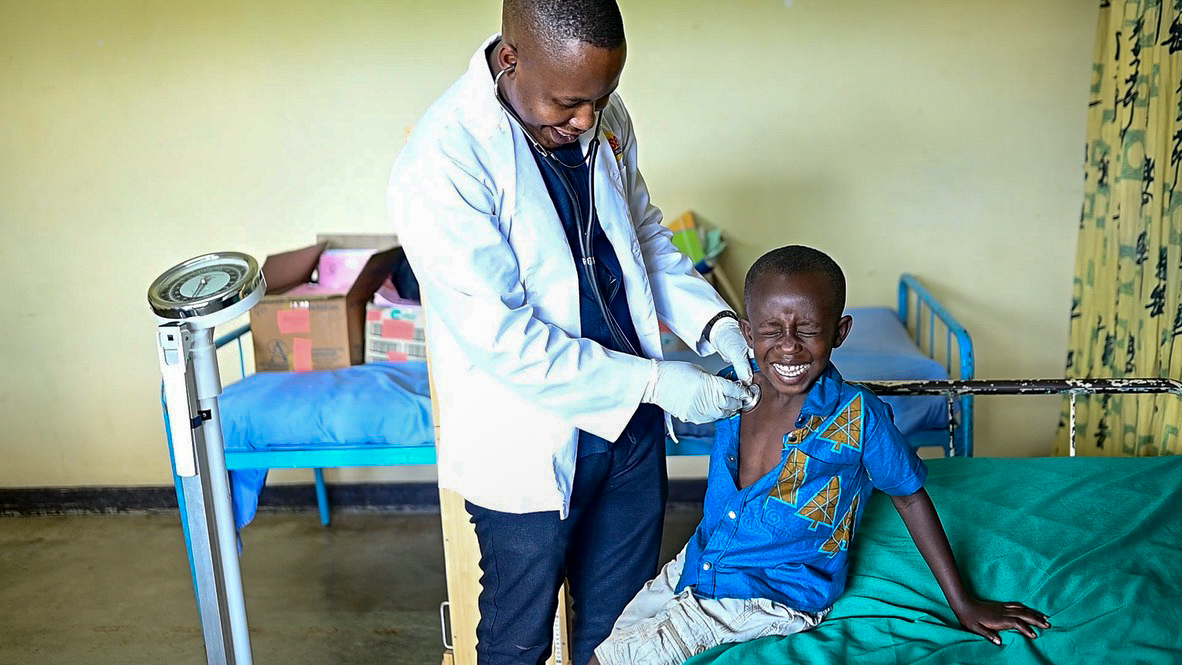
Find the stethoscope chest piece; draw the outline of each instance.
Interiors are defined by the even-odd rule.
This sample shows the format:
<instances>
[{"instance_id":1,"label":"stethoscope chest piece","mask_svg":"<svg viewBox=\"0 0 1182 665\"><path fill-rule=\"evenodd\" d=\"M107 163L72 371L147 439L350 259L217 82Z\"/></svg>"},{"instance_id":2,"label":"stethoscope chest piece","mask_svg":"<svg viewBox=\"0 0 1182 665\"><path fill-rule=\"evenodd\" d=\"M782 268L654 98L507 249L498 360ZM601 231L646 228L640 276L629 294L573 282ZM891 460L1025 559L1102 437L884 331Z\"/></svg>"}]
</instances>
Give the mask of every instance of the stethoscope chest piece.
<instances>
[{"instance_id":1,"label":"stethoscope chest piece","mask_svg":"<svg viewBox=\"0 0 1182 665\"><path fill-rule=\"evenodd\" d=\"M747 393L747 397L744 401L744 403L740 410L743 413L749 412L757 406L761 398L761 389L759 385L754 383L745 386Z\"/></svg>"}]
</instances>

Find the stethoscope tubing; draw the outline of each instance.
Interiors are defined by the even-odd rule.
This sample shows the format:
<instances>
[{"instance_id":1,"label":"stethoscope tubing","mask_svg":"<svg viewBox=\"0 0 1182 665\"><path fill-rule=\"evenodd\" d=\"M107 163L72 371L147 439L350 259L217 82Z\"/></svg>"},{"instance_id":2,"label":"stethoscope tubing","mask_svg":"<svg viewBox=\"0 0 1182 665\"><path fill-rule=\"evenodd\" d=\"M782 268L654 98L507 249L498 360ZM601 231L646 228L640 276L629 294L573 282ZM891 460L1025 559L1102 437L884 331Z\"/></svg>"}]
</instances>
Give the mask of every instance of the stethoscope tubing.
<instances>
[{"instance_id":1,"label":"stethoscope tubing","mask_svg":"<svg viewBox=\"0 0 1182 665\"><path fill-rule=\"evenodd\" d=\"M571 171L586 164L588 168L588 203L585 218L579 206L574 205L577 235L579 242L580 257L578 262L592 288L595 300L614 340L629 354L640 355L627 338L605 302L594 267L595 261L592 249L592 234L594 222L594 167L599 145L599 136L602 119L602 111L597 111L593 137L588 147L588 154L575 165L566 164L530 134L523 120L501 94L499 88L499 80L514 67L510 66L500 70L493 79L494 95L501 106L519 126L523 133L543 157L545 162L558 177L572 203L577 205L577 197L565 171ZM554 163L565 168L560 171Z\"/></svg>"}]
</instances>

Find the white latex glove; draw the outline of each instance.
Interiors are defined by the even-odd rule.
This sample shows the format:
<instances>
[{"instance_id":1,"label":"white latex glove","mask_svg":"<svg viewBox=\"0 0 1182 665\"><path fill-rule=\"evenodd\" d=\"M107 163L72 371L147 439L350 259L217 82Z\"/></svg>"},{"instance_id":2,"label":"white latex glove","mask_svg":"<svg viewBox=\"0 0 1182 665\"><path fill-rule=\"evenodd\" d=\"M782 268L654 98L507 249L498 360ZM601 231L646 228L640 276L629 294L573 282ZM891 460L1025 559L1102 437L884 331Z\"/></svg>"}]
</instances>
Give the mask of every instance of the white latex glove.
<instances>
[{"instance_id":1,"label":"white latex glove","mask_svg":"<svg viewBox=\"0 0 1182 665\"><path fill-rule=\"evenodd\" d=\"M731 318L717 320L710 331L709 343L725 361L733 365L738 381L745 385L750 385L754 379L749 359L749 347L737 321Z\"/></svg>"},{"instance_id":2,"label":"white latex glove","mask_svg":"<svg viewBox=\"0 0 1182 665\"><path fill-rule=\"evenodd\" d=\"M641 401L657 405L674 417L687 423L704 424L731 416L743 405L748 392L740 384L714 375L689 362L653 360L653 371Z\"/></svg>"}]
</instances>

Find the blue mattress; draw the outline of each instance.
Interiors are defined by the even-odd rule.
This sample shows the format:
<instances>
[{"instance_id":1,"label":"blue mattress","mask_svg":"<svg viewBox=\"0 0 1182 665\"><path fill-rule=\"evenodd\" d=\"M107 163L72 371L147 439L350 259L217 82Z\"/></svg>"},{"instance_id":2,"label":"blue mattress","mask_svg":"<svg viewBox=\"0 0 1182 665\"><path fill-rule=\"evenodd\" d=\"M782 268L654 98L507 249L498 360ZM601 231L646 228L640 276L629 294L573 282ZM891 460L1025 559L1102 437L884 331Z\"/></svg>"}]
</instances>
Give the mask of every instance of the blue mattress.
<instances>
[{"instance_id":1,"label":"blue mattress","mask_svg":"<svg viewBox=\"0 0 1182 665\"><path fill-rule=\"evenodd\" d=\"M226 387L219 401L226 450L278 450L316 446L357 446L370 445L419 446L433 444L434 438L426 362L365 364L337 370L309 372L257 373ZM240 529L253 519L267 473L266 469L231 470L230 474L236 524Z\"/></svg>"},{"instance_id":2,"label":"blue mattress","mask_svg":"<svg viewBox=\"0 0 1182 665\"><path fill-rule=\"evenodd\" d=\"M305 447L309 444L364 445L421 445L433 442L433 429L426 363L422 362L364 364L336 370L308 372L260 372L227 386L219 401L227 449L280 449L291 446Z\"/></svg>"}]
</instances>

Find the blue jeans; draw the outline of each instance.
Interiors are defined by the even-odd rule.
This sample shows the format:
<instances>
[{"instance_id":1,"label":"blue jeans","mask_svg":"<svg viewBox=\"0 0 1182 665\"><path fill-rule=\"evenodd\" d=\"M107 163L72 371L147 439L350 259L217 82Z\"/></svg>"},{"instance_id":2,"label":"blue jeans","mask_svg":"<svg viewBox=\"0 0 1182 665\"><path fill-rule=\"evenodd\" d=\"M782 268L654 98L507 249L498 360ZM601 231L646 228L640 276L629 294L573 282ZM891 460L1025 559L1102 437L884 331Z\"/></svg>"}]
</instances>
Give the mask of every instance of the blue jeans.
<instances>
[{"instance_id":1,"label":"blue jeans","mask_svg":"<svg viewBox=\"0 0 1182 665\"><path fill-rule=\"evenodd\" d=\"M606 451L583 455L577 459L569 517L561 521L557 511L516 514L485 509L469 502L465 504L475 526L481 552L480 620L477 629L477 661L480 665L543 664L552 650L552 632L559 586L566 578L572 600L572 657L575 665L586 665L595 649L610 633L614 622L631 599L657 572L667 490L662 413L654 407L643 405L623 436Z\"/></svg>"}]
</instances>

